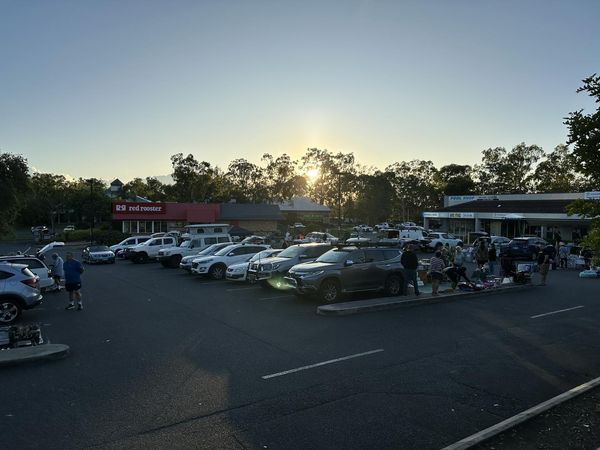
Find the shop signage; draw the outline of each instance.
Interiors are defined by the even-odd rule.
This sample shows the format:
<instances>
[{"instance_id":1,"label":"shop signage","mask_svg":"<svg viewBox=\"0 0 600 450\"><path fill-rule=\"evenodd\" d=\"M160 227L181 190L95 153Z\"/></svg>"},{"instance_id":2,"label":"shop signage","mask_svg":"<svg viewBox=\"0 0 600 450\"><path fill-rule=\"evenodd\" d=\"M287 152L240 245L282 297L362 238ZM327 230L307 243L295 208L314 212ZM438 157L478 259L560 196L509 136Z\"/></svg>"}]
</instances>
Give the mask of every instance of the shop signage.
<instances>
[{"instance_id":1,"label":"shop signage","mask_svg":"<svg viewBox=\"0 0 600 450\"><path fill-rule=\"evenodd\" d=\"M166 214L166 204L162 203L142 202L113 202L113 213L116 214L147 215L154 214Z\"/></svg>"},{"instance_id":2,"label":"shop signage","mask_svg":"<svg viewBox=\"0 0 600 450\"><path fill-rule=\"evenodd\" d=\"M456 218L465 219L473 219L475 215L473 212L450 212L448 217L456 219Z\"/></svg>"},{"instance_id":3,"label":"shop signage","mask_svg":"<svg viewBox=\"0 0 600 450\"><path fill-rule=\"evenodd\" d=\"M600 192L596 192L585 192L584 195L584 199L587 200L600 200Z\"/></svg>"},{"instance_id":4,"label":"shop signage","mask_svg":"<svg viewBox=\"0 0 600 450\"><path fill-rule=\"evenodd\" d=\"M423 217L426 218L436 218L440 217L440 214L436 212L423 212Z\"/></svg>"}]
</instances>

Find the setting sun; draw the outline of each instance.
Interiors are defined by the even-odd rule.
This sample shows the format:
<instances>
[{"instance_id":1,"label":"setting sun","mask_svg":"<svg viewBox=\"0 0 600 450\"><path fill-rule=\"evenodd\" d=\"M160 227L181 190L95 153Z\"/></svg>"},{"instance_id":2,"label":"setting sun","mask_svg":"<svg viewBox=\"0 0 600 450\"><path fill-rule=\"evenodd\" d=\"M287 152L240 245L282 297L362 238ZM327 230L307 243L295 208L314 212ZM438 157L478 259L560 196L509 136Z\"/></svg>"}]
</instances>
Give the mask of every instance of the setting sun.
<instances>
[{"instance_id":1,"label":"setting sun","mask_svg":"<svg viewBox=\"0 0 600 450\"><path fill-rule=\"evenodd\" d=\"M306 175L310 181L314 181L319 175L319 170L318 168L314 168L309 170L306 172Z\"/></svg>"}]
</instances>

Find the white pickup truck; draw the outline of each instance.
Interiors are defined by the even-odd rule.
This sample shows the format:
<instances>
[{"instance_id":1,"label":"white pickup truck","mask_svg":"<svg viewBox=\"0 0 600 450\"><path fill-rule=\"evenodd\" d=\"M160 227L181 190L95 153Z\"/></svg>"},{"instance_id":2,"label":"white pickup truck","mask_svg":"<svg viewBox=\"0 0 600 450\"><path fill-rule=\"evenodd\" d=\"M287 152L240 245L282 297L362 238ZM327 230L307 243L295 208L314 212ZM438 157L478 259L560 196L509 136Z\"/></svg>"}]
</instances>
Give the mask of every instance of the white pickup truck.
<instances>
[{"instance_id":1,"label":"white pickup truck","mask_svg":"<svg viewBox=\"0 0 600 450\"><path fill-rule=\"evenodd\" d=\"M128 257L133 263L143 263L151 260L155 260L160 250L163 249L176 246L176 241L175 237L166 236L160 237L153 238L129 248Z\"/></svg>"},{"instance_id":2,"label":"white pickup truck","mask_svg":"<svg viewBox=\"0 0 600 450\"><path fill-rule=\"evenodd\" d=\"M196 254L213 244L220 243L231 243L231 237L228 235L206 237L200 236L195 236L182 242L179 246L170 247L159 250L157 257L157 259L164 267L173 268L177 268L184 257Z\"/></svg>"}]
</instances>

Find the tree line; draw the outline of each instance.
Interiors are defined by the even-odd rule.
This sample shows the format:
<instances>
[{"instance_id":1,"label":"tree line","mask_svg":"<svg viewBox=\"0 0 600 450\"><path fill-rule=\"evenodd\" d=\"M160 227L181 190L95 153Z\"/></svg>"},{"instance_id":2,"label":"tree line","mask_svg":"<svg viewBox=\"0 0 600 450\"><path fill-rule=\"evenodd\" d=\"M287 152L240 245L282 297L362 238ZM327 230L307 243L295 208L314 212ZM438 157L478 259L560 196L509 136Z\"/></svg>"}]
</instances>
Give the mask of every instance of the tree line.
<instances>
[{"instance_id":1,"label":"tree line","mask_svg":"<svg viewBox=\"0 0 600 450\"><path fill-rule=\"evenodd\" d=\"M264 154L258 164L242 158L234 159L225 170L206 161L200 161L193 155L176 154L171 156L173 183L164 183L153 177L135 178L124 185L121 192L123 198L143 197L155 201L194 202L228 202L232 200L242 203L282 202L294 196L306 196L319 203L331 207L335 215L341 212L341 218L373 223L389 219L419 221L422 211L439 207L444 195L501 194L544 192L577 192L600 189L599 137L598 128L599 112L588 116L579 111L570 114L565 122L569 128L569 143L557 145L549 154L537 145L517 144L511 149L492 147L482 151L481 161L472 165L448 164L437 168L432 161L418 159L393 163L382 169L358 163L353 153L331 152L325 149L310 148L297 160L286 154L276 156ZM109 183L99 179L69 181L62 175L30 172L26 159L19 155L4 153L0 155L0 198L3 207L0 213L0 232L6 232L14 222L24 225L44 223L52 225L56 222L99 222L110 218L110 199L105 194ZM580 90L598 98L598 77L593 76L584 80L584 85ZM567 144L575 144L572 151Z\"/></svg>"}]
</instances>

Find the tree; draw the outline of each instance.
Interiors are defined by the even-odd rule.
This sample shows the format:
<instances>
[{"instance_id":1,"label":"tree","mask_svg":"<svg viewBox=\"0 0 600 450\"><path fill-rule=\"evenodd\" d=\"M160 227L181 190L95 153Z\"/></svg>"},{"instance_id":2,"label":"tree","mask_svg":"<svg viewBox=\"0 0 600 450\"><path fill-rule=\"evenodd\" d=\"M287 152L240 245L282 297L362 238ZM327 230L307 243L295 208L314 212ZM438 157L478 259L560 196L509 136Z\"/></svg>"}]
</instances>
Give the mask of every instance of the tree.
<instances>
[{"instance_id":1,"label":"tree","mask_svg":"<svg viewBox=\"0 0 600 450\"><path fill-rule=\"evenodd\" d=\"M534 187L533 169L535 165L544 154L542 148L536 145L527 146L525 143L521 143L508 152L502 147L490 148L482 151L482 164L474 166L478 181L478 192L485 194L497 194L526 193L532 191Z\"/></svg>"},{"instance_id":2,"label":"tree","mask_svg":"<svg viewBox=\"0 0 600 450\"><path fill-rule=\"evenodd\" d=\"M264 170L264 178L268 191L268 197L271 202L281 202L287 200L296 195L303 195L307 189L307 183L306 178L297 173L297 162L292 160L286 153L274 159L270 154L264 154L261 160L267 164Z\"/></svg>"},{"instance_id":3,"label":"tree","mask_svg":"<svg viewBox=\"0 0 600 450\"><path fill-rule=\"evenodd\" d=\"M434 180L437 173L437 170L431 161L415 160L408 162L398 162L386 167L385 171L395 192L393 199L393 216L403 221L419 221L423 210L436 208L440 206L441 200L441 194Z\"/></svg>"},{"instance_id":4,"label":"tree","mask_svg":"<svg viewBox=\"0 0 600 450\"><path fill-rule=\"evenodd\" d=\"M263 177L263 170L258 166L250 162L243 158L233 160L229 165L226 175L227 182L229 183L232 197L241 202L251 202L258 203L266 200L268 190Z\"/></svg>"},{"instance_id":5,"label":"tree","mask_svg":"<svg viewBox=\"0 0 600 450\"><path fill-rule=\"evenodd\" d=\"M154 201L165 201L167 197L164 183L153 177L146 177L145 180L138 177L125 184L122 189L123 195L125 198L139 196L150 199Z\"/></svg>"},{"instance_id":6,"label":"tree","mask_svg":"<svg viewBox=\"0 0 600 450\"><path fill-rule=\"evenodd\" d=\"M53 231L55 227L55 221L60 222L60 218L65 216L68 206L67 202L69 185L66 179L63 175L58 175L47 173L34 173L29 180L29 194L27 198L26 206L21 214L23 218L36 223L49 223Z\"/></svg>"},{"instance_id":7,"label":"tree","mask_svg":"<svg viewBox=\"0 0 600 450\"><path fill-rule=\"evenodd\" d=\"M464 165L450 164L440 168L434 176L434 179L440 191L445 195L458 195L471 194L475 192L475 183L472 177L473 168L469 165Z\"/></svg>"},{"instance_id":8,"label":"tree","mask_svg":"<svg viewBox=\"0 0 600 450\"><path fill-rule=\"evenodd\" d=\"M180 202L204 202L211 201L215 190L215 186L213 178L214 171L209 163L204 161L198 162L192 154L188 154L185 158L181 152L171 156L173 171L172 176L174 183L166 193L171 194L174 200Z\"/></svg>"},{"instance_id":9,"label":"tree","mask_svg":"<svg viewBox=\"0 0 600 450\"><path fill-rule=\"evenodd\" d=\"M574 145L573 152L575 163L580 171L585 175L591 178L592 183L597 187L600 185L600 106L592 114L584 114L582 109L570 113L565 119L565 124L569 127L568 142L569 145ZM577 93L584 92L589 94L598 105L600 102L600 76L595 74L583 80L583 86L577 89Z\"/></svg>"},{"instance_id":10,"label":"tree","mask_svg":"<svg viewBox=\"0 0 600 450\"><path fill-rule=\"evenodd\" d=\"M7 153L0 153L0 235L4 235L10 231L22 204L22 200L28 189L28 169L27 160L21 156Z\"/></svg>"},{"instance_id":11,"label":"tree","mask_svg":"<svg viewBox=\"0 0 600 450\"><path fill-rule=\"evenodd\" d=\"M586 181L577 170L577 166L574 157L566 145L561 144L555 147L554 151L546 155L545 159L539 163L535 170L533 177L535 181L535 190L539 192L577 192L586 187Z\"/></svg>"},{"instance_id":12,"label":"tree","mask_svg":"<svg viewBox=\"0 0 600 450\"><path fill-rule=\"evenodd\" d=\"M391 183L389 173L377 171L373 174L362 174L357 176L356 181L356 199L353 213L368 223L377 223L388 220L392 214L393 200L395 195L394 188Z\"/></svg>"}]
</instances>

